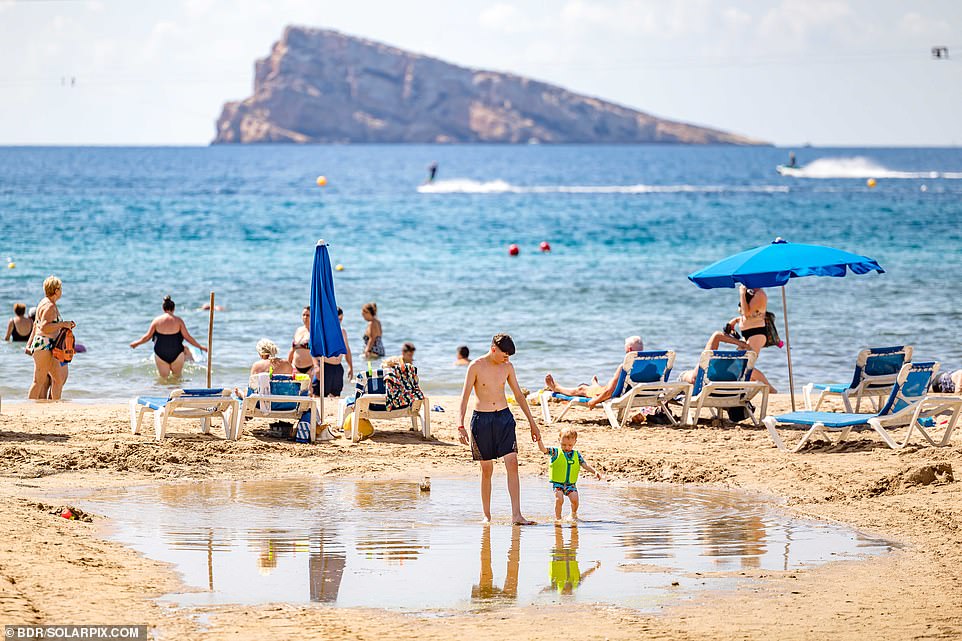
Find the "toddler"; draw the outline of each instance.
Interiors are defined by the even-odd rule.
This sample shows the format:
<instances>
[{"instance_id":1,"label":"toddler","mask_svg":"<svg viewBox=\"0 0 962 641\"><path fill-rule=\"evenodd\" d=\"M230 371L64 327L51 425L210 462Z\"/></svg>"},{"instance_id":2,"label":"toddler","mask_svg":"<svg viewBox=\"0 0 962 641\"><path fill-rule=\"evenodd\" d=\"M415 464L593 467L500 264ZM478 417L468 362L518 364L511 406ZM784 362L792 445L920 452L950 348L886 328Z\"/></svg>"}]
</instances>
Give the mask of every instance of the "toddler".
<instances>
[{"instance_id":1,"label":"toddler","mask_svg":"<svg viewBox=\"0 0 962 641\"><path fill-rule=\"evenodd\" d=\"M549 470L550 479L555 495L555 518L560 521L565 496L568 497L571 507L571 520L577 520L577 511L579 507L579 498L576 483L582 466L600 480L602 476L588 464L580 453L574 449L577 439L577 432L574 428L566 427L559 432L561 448L547 448L539 438L538 442L539 450L550 457Z\"/></svg>"}]
</instances>

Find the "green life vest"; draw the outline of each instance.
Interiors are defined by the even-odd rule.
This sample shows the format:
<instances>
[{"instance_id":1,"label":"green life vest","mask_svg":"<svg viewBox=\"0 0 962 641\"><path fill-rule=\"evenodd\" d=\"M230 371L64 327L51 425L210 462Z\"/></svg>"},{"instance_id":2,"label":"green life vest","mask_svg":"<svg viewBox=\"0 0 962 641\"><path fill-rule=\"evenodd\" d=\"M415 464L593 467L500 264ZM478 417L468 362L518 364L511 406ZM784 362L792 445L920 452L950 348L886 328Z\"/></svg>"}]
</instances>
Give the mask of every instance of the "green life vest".
<instances>
[{"instance_id":1,"label":"green life vest","mask_svg":"<svg viewBox=\"0 0 962 641\"><path fill-rule=\"evenodd\" d=\"M572 485L576 483L580 470L580 458L578 452L573 450L570 461L564 452L559 446L557 456L550 464L550 481L556 483L562 483Z\"/></svg>"},{"instance_id":2,"label":"green life vest","mask_svg":"<svg viewBox=\"0 0 962 641\"><path fill-rule=\"evenodd\" d=\"M560 595L564 593L569 586L572 591L579 586L581 575L577 560L573 554L566 557L555 558L551 561L549 569L551 583Z\"/></svg>"}]
</instances>

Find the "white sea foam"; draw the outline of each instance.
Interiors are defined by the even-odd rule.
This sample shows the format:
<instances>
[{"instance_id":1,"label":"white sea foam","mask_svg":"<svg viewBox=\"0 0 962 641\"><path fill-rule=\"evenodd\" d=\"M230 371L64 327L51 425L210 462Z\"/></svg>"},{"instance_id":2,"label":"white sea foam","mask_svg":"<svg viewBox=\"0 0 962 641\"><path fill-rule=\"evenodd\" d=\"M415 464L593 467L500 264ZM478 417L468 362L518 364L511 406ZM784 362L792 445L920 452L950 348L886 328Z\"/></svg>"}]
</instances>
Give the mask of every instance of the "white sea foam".
<instances>
[{"instance_id":1,"label":"white sea foam","mask_svg":"<svg viewBox=\"0 0 962 641\"><path fill-rule=\"evenodd\" d=\"M855 157L825 158L818 159L804 166L793 168L783 167L781 171L783 175L801 178L833 179L844 178L862 179L866 178L907 179L957 179L962 178L962 172L912 171L902 171L889 169L865 157Z\"/></svg>"},{"instance_id":2,"label":"white sea foam","mask_svg":"<svg viewBox=\"0 0 962 641\"><path fill-rule=\"evenodd\" d=\"M625 185L567 185L517 186L502 180L480 181L464 178L457 178L420 185L417 190L421 193L434 194L486 194L509 193L528 194L549 193L598 194L635 194L658 193L720 193L741 192L764 193L788 193L789 187L781 185L763 185L753 186L731 185L649 185L645 184Z\"/></svg>"}]
</instances>

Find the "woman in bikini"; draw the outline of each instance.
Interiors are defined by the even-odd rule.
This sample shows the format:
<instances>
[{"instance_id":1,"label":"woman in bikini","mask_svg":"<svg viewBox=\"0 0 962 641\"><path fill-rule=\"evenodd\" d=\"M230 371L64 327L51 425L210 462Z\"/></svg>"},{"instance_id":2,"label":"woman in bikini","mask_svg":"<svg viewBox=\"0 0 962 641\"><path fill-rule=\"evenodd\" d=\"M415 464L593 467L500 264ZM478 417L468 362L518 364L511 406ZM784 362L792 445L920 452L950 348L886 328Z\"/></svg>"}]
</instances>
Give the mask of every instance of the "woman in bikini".
<instances>
[{"instance_id":1,"label":"woman in bikini","mask_svg":"<svg viewBox=\"0 0 962 641\"><path fill-rule=\"evenodd\" d=\"M162 304L163 314L153 319L145 335L130 344L130 348L135 348L150 340L154 340L154 355L158 373L161 378L166 379L172 376L177 378L181 376L186 358L185 349L183 344L185 340L203 352L207 352L207 348L198 343L190 334L182 318L174 315L175 305L170 296L166 296Z\"/></svg>"},{"instance_id":2,"label":"woman in bikini","mask_svg":"<svg viewBox=\"0 0 962 641\"><path fill-rule=\"evenodd\" d=\"M33 323L26 315L26 307L24 303L18 302L13 305L14 317L10 318L8 324L4 341L27 342L31 335Z\"/></svg>"},{"instance_id":3,"label":"woman in bikini","mask_svg":"<svg viewBox=\"0 0 962 641\"><path fill-rule=\"evenodd\" d=\"M41 399L60 400L63 388L68 376L68 364L60 363L53 355L54 342L62 329L72 329L77 325L72 321L63 321L56 303L62 297L62 283L60 279L51 275L43 283L45 297L38 304L30 340L25 351L33 356L35 365L33 381L29 391L28 398L36 400Z\"/></svg>"},{"instance_id":4,"label":"woman in bikini","mask_svg":"<svg viewBox=\"0 0 962 641\"><path fill-rule=\"evenodd\" d=\"M740 302L739 307L740 315L732 319L726 324L724 332L714 332L705 347L706 350L717 350L721 343L731 344L742 350L752 350L759 356L767 341L766 330L767 295L761 288L752 290L740 284L739 289ZM778 393L765 376L757 367L752 370L751 380L761 382L768 386L770 393ZM696 370L688 370L680 374L680 380L693 383ZM735 325L741 329L741 339L735 336Z\"/></svg>"},{"instance_id":5,"label":"woman in bikini","mask_svg":"<svg viewBox=\"0 0 962 641\"><path fill-rule=\"evenodd\" d=\"M385 355L382 333L382 326L380 321L377 317L377 307L375 302L369 302L362 307L362 317L368 324L363 336L364 348L364 356L366 360L371 361L381 358Z\"/></svg>"},{"instance_id":6,"label":"woman in bikini","mask_svg":"<svg viewBox=\"0 0 962 641\"><path fill-rule=\"evenodd\" d=\"M301 314L303 325L296 329L293 338L291 348L288 354L288 360L294 368L299 372L305 374L313 375L315 361L310 352L309 346L310 340L310 307L304 307Z\"/></svg>"}]
</instances>

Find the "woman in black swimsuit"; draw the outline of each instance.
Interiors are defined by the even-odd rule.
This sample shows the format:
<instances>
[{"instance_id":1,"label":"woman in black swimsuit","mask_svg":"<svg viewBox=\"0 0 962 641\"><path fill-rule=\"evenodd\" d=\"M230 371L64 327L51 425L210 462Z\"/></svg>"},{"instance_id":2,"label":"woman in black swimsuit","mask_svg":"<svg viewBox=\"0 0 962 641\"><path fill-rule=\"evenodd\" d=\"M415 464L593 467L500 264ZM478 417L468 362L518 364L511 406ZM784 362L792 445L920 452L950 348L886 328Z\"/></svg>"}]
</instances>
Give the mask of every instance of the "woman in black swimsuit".
<instances>
[{"instance_id":1,"label":"woman in black swimsuit","mask_svg":"<svg viewBox=\"0 0 962 641\"><path fill-rule=\"evenodd\" d=\"M207 348L199 344L190 334L183 320L174 314L175 305L170 296L165 296L162 306L164 313L153 320L145 335L130 344L130 348L135 348L153 339L155 343L154 348L155 362L160 377L165 379L171 376L177 378L181 376L185 359L184 340L204 352Z\"/></svg>"},{"instance_id":2,"label":"woman in black swimsuit","mask_svg":"<svg viewBox=\"0 0 962 641\"><path fill-rule=\"evenodd\" d=\"M17 302L13 306L14 316L9 321L4 341L23 342L27 342L31 334L33 322L26 315L26 307L24 303Z\"/></svg>"}]
</instances>

